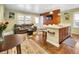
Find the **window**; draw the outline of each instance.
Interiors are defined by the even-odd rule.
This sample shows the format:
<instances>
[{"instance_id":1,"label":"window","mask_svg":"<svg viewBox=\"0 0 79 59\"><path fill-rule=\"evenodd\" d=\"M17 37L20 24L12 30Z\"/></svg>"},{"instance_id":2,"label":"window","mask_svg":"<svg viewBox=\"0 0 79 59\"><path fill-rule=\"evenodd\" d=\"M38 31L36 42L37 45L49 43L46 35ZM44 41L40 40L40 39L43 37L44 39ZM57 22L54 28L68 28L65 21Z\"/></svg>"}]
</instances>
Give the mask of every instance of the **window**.
<instances>
[{"instance_id":1,"label":"window","mask_svg":"<svg viewBox=\"0 0 79 59\"><path fill-rule=\"evenodd\" d=\"M79 28L79 13L75 13L77 14L74 14L74 18L73 25L75 28Z\"/></svg>"},{"instance_id":2,"label":"window","mask_svg":"<svg viewBox=\"0 0 79 59\"><path fill-rule=\"evenodd\" d=\"M23 24L24 22L24 16L18 16L17 23L18 24Z\"/></svg>"},{"instance_id":3,"label":"window","mask_svg":"<svg viewBox=\"0 0 79 59\"><path fill-rule=\"evenodd\" d=\"M17 24L21 25L22 24L28 24L32 23L31 20L31 16L18 16Z\"/></svg>"},{"instance_id":4,"label":"window","mask_svg":"<svg viewBox=\"0 0 79 59\"><path fill-rule=\"evenodd\" d=\"M38 24L39 24L39 17L35 17L35 23Z\"/></svg>"},{"instance_id":5,"label":"window","mask_svg":"<svg viewBox=\"0 0 79 59\"><path fill-rule=\"evenodd\" d=\"M43 26L43 16L36 16L35 19L35 25L39 28Z\"/></svg>"}]
</instances>

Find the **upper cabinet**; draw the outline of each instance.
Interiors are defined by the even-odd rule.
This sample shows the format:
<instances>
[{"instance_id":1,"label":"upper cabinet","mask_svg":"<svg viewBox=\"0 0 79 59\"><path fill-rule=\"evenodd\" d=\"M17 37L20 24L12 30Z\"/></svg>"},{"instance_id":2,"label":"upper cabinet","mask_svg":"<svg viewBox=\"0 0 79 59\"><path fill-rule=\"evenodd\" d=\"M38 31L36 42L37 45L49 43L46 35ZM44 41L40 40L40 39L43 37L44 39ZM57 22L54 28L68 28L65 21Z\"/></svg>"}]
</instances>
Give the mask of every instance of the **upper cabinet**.
<instances>
[{"instance_id":1,"label":"upper cabinet","mask_svg":"<svg viewBox=\"0 0 79 59\"><path fill-rule=\"evenodd\" d=\"M0 5L0 20L3 20L4 18L4 5Z\"/></svg>"}]
</instances>

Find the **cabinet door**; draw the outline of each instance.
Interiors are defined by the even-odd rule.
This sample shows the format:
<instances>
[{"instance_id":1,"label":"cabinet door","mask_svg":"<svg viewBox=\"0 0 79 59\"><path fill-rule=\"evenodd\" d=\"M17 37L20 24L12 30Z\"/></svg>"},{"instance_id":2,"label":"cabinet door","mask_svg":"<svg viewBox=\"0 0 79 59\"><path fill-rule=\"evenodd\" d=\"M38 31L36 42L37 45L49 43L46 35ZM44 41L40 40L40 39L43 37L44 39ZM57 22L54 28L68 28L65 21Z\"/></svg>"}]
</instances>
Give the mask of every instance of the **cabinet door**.
<instances>
[{"instance_id":1,"label":"cabinet door","mask_svg":"<svg viewBox=\"0 0 79 59\"><path fill-rule=\"evenodd\" d=\"M68 36L68 27L66 27L59 30L59 41L60 43L65 40Z\"/></svg>"}]
</instances>

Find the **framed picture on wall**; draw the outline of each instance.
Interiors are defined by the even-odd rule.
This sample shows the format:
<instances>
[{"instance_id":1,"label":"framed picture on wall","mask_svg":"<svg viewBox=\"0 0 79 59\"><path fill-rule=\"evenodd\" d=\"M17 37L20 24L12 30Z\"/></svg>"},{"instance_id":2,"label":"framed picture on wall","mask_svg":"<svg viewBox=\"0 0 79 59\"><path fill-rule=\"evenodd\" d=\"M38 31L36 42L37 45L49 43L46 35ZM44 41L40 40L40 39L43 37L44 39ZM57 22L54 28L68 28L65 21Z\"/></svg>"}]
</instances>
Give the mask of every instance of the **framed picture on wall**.
<instances>
[{"instance_id":1,"label":"framed picture on wall","mask_svg":"<svg viewBox=\"0 0 79 59\"><path fill-rule=\"evenodd\" d=\"M65 14L64 12L65 20L70 20L70 14L66 12Z\"/></svg>"},{"instance_id":2,"label":"framed picture on wall","mask_svg":"<svg viewBox=\"0 0 79 59\"><path fill-rule=\"evenodd\" d=\"M11 19L15 19L15 13L13 12L9 12L9 18Z\"/></svg>"}]
</instances>

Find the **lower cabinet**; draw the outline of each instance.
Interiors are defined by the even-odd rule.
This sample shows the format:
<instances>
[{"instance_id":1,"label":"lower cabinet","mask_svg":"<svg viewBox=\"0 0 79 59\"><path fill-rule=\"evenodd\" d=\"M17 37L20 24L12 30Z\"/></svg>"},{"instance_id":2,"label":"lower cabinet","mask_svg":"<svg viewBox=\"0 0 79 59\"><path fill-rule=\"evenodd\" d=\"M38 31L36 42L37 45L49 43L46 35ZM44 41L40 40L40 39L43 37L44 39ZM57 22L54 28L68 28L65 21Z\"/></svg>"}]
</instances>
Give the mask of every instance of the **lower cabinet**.
<instances>
[{"instance_id":1,"label":"lower cabinet","mask_svg":"<svg viewBox=\"0 0 79 59\"><path fill-rule=\"evenodd\" d=\"M60 46L60 42L61 43L66 39L71 36L71 32L70 27L63 27L61 28L49 28L47 34L47 41L52 44L58 47Z\"/></svg>"},{"instance_id":2,"label":"lower cabinet","mask_svg":"<svg viewBox=\"0 0 79 59\"><path fill-rule=\"evenodd\" d=\"M59 47L59 30L57 29L48 29L47 36L47 42L51 43L51 44L56 46Z\"/></svg>"},{"instance_id":3,"label":"lower cabinet","mask_svg":"<svg viewBox=\"0 0 79 59\"><path fill-rule=\"evenodd\" d=\"M59 43L61 43L68 37L72 35L68 32L70 31L69 28L70 27L64 27L66 28L59 29Z\"/></svg>"}]
</instances>

